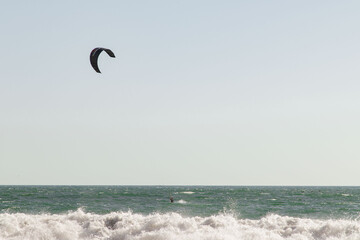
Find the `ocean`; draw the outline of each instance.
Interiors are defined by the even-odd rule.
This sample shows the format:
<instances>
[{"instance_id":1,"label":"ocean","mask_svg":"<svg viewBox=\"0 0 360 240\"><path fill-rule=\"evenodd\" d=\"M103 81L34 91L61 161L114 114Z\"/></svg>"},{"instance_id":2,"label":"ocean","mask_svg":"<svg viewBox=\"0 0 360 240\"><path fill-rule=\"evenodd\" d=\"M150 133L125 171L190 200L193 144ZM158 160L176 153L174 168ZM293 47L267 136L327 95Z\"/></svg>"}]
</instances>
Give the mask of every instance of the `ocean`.
<instances>
[{"instance_id":1,"label":"ocean","mask_svg":"<svg viewBox=\"0 0 360 240\"><path fill-rule=\"evenodd\" d=\"M47 240L73 240L82 239L101 240L195 240L199 239L210 240L285 240L360 240L360 187L314 187L226 186L0 186L0 240L36 239ZM169 201L172 196L175 202Z\"/></svg>"}]
</instances>

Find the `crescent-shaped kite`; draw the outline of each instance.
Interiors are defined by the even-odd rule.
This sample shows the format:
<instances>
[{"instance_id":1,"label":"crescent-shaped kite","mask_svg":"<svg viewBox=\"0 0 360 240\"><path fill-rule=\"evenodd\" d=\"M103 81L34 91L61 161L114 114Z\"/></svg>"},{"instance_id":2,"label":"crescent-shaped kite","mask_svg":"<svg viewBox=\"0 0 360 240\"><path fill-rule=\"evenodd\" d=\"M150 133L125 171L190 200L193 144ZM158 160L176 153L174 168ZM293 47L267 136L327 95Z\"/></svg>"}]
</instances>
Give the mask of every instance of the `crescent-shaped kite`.
<instances>
[{"instance_id":1,"label":"crescent-shaped kite","mask_svg":"<svg viewBox=\"0 0 360 240\"><path fill-rule=\"evenodd\" d=\"M109 49L103 48L96 48L92 50L90 54L90 62L93 68L96 72L101 73L98 66L98 58L101 52L104 51L110 56L110 57L115 58L115 56L113 52Z\"/></svg>"}]
</instances>

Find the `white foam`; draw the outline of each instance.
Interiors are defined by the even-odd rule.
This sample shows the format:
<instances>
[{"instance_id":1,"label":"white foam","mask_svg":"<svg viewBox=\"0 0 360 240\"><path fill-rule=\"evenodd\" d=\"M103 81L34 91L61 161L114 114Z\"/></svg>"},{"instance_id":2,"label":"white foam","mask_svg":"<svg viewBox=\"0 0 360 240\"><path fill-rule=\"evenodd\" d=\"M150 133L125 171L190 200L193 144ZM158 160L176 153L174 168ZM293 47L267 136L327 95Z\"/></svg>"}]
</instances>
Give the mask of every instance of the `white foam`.
<instances>
[{"instance_id":1,"label":"white foam","mask_svg":"<svg viewBox=\"0 0 360 240\"><path fill-rule=\"evenodd\" d=\"M180 193L187 194L194 194L194 192L190 191L185 191Z\"/></svg>"},{"instance_id":2,"label":"white foam","mask_svg":"<svg viewBox=\"0 0 360 240\"><path fill-rule=\"evenodd\" d=\"M246 240L360 240L360 222L356 220L322 220L297 218L275 215L269 215L258 220L238 219L230 215L221 214L208 217L185 217L175 213L141 215L130 212L116 212L102 215L86 213L80 209L75 212L64 214L44 214L34 215L18 213L10 214L6 213L0 214L0 240L38 240L42 239L51 240L118 240L198 240L202 239L211 240L235 240L239 239Z\"/></svg>"}]
</instances>

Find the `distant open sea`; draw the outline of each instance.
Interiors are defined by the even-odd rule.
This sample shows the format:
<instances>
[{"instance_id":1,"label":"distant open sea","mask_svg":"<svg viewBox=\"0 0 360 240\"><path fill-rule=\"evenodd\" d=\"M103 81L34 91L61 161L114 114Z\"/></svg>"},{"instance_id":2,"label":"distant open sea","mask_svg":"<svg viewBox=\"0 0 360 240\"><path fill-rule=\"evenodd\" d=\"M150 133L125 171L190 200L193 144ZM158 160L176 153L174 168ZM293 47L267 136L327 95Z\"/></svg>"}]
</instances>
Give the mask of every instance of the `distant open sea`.
<instances>
[{"instance_id":1,"label":"distant open sea","mask_svg":"<svg viewBox=\"0 0 360 240\"><path fill-rule=\"evenodd\" d=\"M84 239L133 240L194 240L198 239L215 240L219 239L230 240L240 239L249 240L312 240L316 239L323 240L360 240L360 187L282 187L226 186L0 186L0 240L16 239L69 240ZM174 198L173 204L169 201L170 196Z\"/></svg>"}]
</instances>

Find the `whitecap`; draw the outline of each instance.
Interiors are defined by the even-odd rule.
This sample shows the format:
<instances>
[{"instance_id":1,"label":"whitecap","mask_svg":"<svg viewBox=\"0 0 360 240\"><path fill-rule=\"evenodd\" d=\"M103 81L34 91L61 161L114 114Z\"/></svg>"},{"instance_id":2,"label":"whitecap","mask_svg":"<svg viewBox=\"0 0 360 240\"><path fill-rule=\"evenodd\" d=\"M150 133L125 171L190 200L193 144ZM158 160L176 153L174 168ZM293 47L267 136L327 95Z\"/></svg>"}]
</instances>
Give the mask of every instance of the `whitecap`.
<instances>
[{"instance_id":1,"label":"whitecap","mask_svg":"<svg viewBox=\"0 0 360 240\"><path fill-rule=\"evenodd\" d=\"M180 193L187 194L194 194L194 192L190 191L185 191Z\"/></svg>"}]
</instances>

